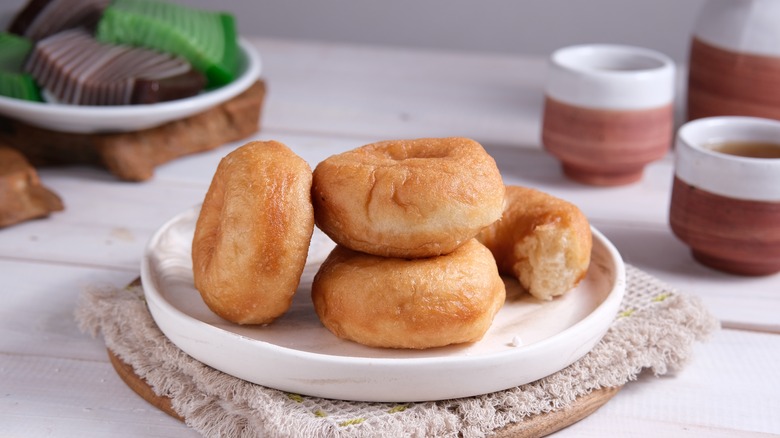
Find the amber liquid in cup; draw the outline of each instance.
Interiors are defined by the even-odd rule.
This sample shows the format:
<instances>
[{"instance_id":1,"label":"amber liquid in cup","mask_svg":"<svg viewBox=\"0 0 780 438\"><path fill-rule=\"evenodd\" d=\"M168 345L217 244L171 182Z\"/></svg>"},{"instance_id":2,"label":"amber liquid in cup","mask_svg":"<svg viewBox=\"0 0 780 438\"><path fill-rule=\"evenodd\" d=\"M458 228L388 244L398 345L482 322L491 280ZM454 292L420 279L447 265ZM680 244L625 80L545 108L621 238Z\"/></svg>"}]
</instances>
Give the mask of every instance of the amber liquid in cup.
<instances>
[{"instance_id":1,"label":"amber liquid in cup","mask_svg":"<svg viewBox=\"0 0 780 438\"><path fill-rule=\"evenodd\" d=\"M766 158L775 159L780 158L780 143L758 142L728 142L709 145L709 149L721 153L737 156L753 158Z\"/></svg>"}]
</instances>

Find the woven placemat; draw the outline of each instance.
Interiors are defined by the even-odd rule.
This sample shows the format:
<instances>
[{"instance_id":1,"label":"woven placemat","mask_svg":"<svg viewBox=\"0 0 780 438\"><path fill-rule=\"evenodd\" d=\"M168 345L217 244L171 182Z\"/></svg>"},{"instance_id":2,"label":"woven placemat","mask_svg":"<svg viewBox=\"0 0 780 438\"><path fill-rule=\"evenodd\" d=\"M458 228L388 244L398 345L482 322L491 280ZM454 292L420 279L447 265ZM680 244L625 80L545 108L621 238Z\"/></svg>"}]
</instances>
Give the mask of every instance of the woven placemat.
<instances>
[{"instance_id":1,"label":"woven placemat","mask_svg":"<svg viewBox=\"0 0 780 438\"><path fill-rule=\"evenodd\" d=\"M134 285L124 289L109 287L87 289L82 294L74 315L81 329L95 336L101 333L109 350L146 382L158 396L170 398L172 409L192 428L207 437L342 437L409 436L482 437L511 427L536 416L565 409L594 391L621 387L647 369L658 375L682 368L691 355L694 342L705 339L720 326L697 298L679 292L637 268L626 265L627 288L619 313L604 337L591 352L565 369L532 383L481 396L431 402L399 403L348 402L293 394L246 382L211 368L195 360L172 344L157 327L147 308L141 286Z\"/></svg>"}]
</instances>

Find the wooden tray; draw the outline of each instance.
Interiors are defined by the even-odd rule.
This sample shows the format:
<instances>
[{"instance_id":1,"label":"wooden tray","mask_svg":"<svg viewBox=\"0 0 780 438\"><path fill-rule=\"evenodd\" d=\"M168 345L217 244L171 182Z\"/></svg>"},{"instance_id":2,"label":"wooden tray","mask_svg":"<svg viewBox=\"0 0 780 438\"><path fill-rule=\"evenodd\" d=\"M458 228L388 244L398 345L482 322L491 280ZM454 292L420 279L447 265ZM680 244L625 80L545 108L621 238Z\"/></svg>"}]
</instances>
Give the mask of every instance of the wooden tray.
<instances>
[{"instance_id":1,"label":"wooden tray","mask_svg":"<svg viewBox=\"0 0 780 438\"><path fill-rule=\"evenodd\" d=\"M224 103L198 114L151 128L133 132L85 134L60 132L33 126L18 120L0 116L0 142L18 150L26 156L33 166L70 165L90 165L104 168L123 181L144 181L152 177L157 166L186 155L213 149L227 143L243 139L259 130L263 103L266 92L265 82L260 79L242 93Z\"/></svg>"},{"instance_id":2,"label":"wooden tray","mask_svg":"<svg viewBox=\"0 0 780 438\"><path fill-rule=\"evenodd\" d=\"M563 429L587 417L609 401L622 387L599 389L578 398L570 406L551 412L530 417L521 422L513 423L494 431L494 438L534 438L543 437ZM107 349L109 360L118 375L125 384L138 395L149 403L172 417L182 421L186 420L173 409L170 398L156 394L146 380L136 374L132 367L121 359L111 350ZM140 277L130 283L128 287L141 285Z\"/></svg>"},{"instance_id":3,"label":"wooden tray","mask_svg":"<svg viewBox=\"0 0 780 438\"><path fill-rule=\"evenodd\" d=\"M496 430L494 436L500 438L531 438L542 437L565 428L590 415L612 398L621 388L606 388L597 390L579 398L570 406L553 412L537 415L526 419L522 422L511 424ZM139 377L130 366L108 349L108 357L116 372L126 385L150 404L171 416L181 421L186 420L174 410L169 398L157 395L143 378Z\"/></svg>"}]
</instances>

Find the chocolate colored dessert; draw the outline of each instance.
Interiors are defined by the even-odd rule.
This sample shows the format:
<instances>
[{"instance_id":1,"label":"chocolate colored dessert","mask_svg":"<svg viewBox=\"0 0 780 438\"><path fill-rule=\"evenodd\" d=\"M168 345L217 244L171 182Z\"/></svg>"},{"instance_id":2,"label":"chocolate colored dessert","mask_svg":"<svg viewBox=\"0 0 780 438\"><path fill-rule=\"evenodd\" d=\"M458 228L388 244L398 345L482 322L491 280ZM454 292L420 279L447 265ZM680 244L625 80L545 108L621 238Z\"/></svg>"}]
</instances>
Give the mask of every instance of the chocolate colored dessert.
<instances>
[{"instance_id":1,"label":"chocolate colored dessert","mask_svg":"<svg viewBox=\"0 0 780 438\"><path fill-rule=\"evenodd\" d=\"M201 73L193 69L190 63L179 57L146 49L120 45L101 44L85 31L80 29L72 29L55 34L38 42L25 67L42 88L46 89L59 103L82 105L115 105L148 104L189 97L198 93L205 86L205 78Z\"/></svg>"},{"instance_id":2,"label":"chocolate colored dessert","mask_svg":"<svg viewBox=\"0 0 780 438\"><path fill-rule=\"evenodd\" d=\"M8 31L11 33L23 36L33 41L37 41L64 30L79 27L93 30L110 0L30 0L18 13L11 22Z\"/></svg>"}]
</instances>

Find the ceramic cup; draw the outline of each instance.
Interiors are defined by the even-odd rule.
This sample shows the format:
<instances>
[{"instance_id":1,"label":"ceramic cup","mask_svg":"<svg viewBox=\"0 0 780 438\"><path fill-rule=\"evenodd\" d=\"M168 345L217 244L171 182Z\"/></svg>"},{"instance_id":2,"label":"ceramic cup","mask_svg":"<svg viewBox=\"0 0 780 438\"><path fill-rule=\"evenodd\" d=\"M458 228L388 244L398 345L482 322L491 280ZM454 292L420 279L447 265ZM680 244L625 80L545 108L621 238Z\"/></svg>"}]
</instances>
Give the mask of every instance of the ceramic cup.
<instances>
[{"instance_id":1,"label":"ceramic cup","mask_svg":"<svg viewBox=\"0 0 780 438\"><path fill-rule=\"evenodd\" d=\"M776 0L708 0L702 8L693 30L689 59L687 103L688 120L721 115L740 115L780 119L780 28L780 3Z\"/></svg>"},{"instance_id":2,"label":"ceramic cup","mask_svg":"<svg viewBox=\"0 0 780 438\"><path fill-rule=\"evenodd\" d=\"M675 168L669 218L671 228L675 235L690 247L694 258L703 264L719 270L742 275L769 275L780 271L780 121L750 117L724 116L699 119L685 124L678 131L675 149ZM733 149L748 149L752 144L755 149L760 149L767 158L745 157L716 151L715 148L729 143Z\"/></svg>"},{"instance_id":3,"label":"ceramic cup","mask_svg":"<svg viewBox=\"0 0 780 438\"><path fill-rule=\"evenodd\" d=\"M551 56L549 74L546 86L542 130L542 143L544 148L561 161L564 174L571 179L591 185L612 186L631 183L641 178L645 165L664 156L670 148L673 138L675 83L675 65L670 58L658 52L638 47L600 44L571 46L557 50Z\"/></svg>"}]
</instances>

